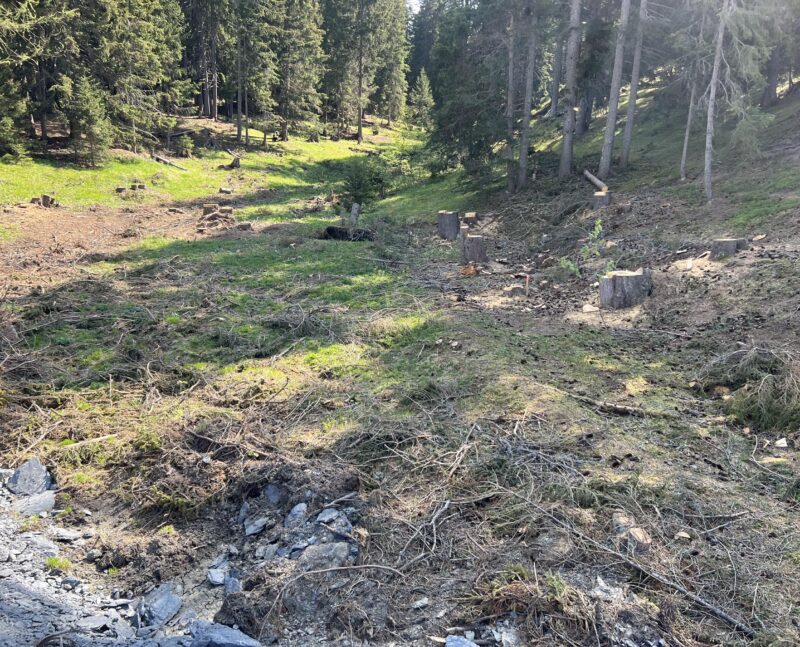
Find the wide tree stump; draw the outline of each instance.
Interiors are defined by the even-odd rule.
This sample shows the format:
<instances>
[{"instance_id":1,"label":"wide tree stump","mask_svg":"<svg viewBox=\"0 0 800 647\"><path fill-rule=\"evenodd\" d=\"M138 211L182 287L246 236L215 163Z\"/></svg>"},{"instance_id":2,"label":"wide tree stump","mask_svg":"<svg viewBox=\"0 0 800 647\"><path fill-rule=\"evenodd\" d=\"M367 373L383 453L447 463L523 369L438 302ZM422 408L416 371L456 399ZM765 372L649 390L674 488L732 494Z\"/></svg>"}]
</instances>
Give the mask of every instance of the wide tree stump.
<instances>
[{"instance_id":1,"label":"wide tree stump","mask_svg":"<svg viewBox=\"0 0 800 647\"><path fill-rule=\"evenodd\" d=\"M203 215L207 215L215 212L219 210L219 204L215 203L207 203L203 205Z\"/></svg>"},{"instance_id":2,"label":"wide tree stump","mask_svg":"<svg viewBox=\"0 0 800 647\"><path fill-rule=\"evenodd\" d=\"M594 208L596 209L610 206L612 202L612 196L611 192L607 191L599 191L594 193Z\"/></svg>"},{"instance_id":3,"label":"wide tree stump","mask_svg":"<svg viewBox=\"0 0 800 647\"><path fill-rule=\"evenodd\" d=\"M735 255L738 251L743 250L748 248L747 240L743 238L731 238L729 239L717 239L712 242L711 251L711 257L713 260L717 260Z\"/></svg>"},{"instance_id":4,"label":"wide tree stump","mask_svg":"<svg viewBox=\"0 0 800 647\"><path fill-rule=\"evenodd\" d=\"M219 212L226 215L232 215L234 210L233 207L227 206L223 207L219 207Z\"/></svg>"},{"instance_id":5,"label":"wide tree stump","mask_svg":"<svg viewBox=\"0 0 800 647\"><path fill-rule=\"evenodd\" d=\"M462 238L461 249L461 260L462 264L479 263L483 263L488 262L488 256L485 247L485 241L484 236L468 234Z\"/></svg>"},{"instance_id":6,"label":"wide tree stump","mask_svg":"<svg viewBox=\"0 0 800 647\"><path fill-rule=\"evenodd\" d=\"M609 273L600 280L600 308L605 309L626 309L641 304L652 291L652 271L648 269L641 269L635 272L627 271L615 271Z\"/></svg>"},{"instance_id":7,"label":"wide tree stump","mask_svg":"<svg viewBox=\"0 0 800 647\"><path fill-rule=\"evenodd\" d=\"M459 216L457 212L445 211L440 211L438 214L438 235L446 240L454 241L458 238L460 225L459 220Z\"/></svg>"},{"instance_id":8,"label":"wide tree stump","mask_svg":"<svg viewBox=\"0 0 800 647\"><path fill-rule=\"evenodd\" d=\"M478 221L477 212L465 212L461 219L461 223L467 225L471 228L473 228L477 226Z\"/></svg>"},{"instance_id":9,"label":"wide tree stump","mask_svg":"<svg viewBox=\"0 0 800 647\"><path fill-rule=\"evenodd\" d=\"M233 189L228 187L221 187L219 190L220 193L225 194L231 194L233 193Z\"/></svg>"},{"instance_id":10,"label":"wide tree stump","mask_svg":"<svg viewBox=\"0 0 800 647\"><path fill-rule=\"evenodd\" d=\"M127 190L127 188L125 187L116 187L115 191L119 194L124 194Z\"/></svg>"}]
</instances>

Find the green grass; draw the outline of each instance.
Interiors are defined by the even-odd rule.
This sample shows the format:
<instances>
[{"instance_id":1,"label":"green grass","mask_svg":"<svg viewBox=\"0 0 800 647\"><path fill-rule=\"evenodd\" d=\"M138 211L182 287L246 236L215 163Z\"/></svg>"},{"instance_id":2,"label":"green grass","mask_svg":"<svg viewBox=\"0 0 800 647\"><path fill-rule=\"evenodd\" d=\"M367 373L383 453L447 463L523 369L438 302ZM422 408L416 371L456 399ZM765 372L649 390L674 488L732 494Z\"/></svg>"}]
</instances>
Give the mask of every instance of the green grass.
<instances>
[{"instance_id":1,"label":"green grass","mask_svg":"<svg viewBox=\"0 0 800 647\"><path fill-rule=\"evenodd\" d=\"M72 568L72 564L69 559L62 557L48 557L45 561L45 566L49 571L62 573L66 573Z\"/></svg>"}]
</instances>

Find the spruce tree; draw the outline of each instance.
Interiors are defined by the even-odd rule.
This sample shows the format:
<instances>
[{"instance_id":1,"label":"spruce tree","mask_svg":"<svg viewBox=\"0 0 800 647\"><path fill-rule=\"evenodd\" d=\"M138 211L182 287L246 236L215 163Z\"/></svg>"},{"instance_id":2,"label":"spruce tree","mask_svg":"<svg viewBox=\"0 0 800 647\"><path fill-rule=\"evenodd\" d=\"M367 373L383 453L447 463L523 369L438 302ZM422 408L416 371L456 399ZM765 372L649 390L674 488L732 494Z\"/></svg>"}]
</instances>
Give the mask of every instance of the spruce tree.
<instances>
[{"instance_id":1,"label":"spruce tree","mask_svg":"<svg viewBox=\"0 0 800 647\"><path fill-rule=\"evenodd\" d=\"M431 86L426 71L422 69L419 75L416 83L411 93L410 100L411 117L415 124L426 128L431 125L431 115L434 105L434 100L432 95Z\"/></svg>"}]
</instances>

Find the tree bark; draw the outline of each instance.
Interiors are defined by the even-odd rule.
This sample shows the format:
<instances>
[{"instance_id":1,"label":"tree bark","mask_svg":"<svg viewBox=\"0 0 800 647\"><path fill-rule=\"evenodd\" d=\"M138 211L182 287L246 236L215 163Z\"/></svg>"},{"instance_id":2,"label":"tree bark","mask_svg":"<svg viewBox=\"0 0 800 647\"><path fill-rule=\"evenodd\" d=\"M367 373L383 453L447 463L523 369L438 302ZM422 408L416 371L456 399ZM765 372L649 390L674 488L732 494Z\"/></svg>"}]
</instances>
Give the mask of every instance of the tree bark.
<instances>
[{"instance_id":1,"label":"tree bark","mask_svg":"<svg viewBox=\"0 0 800 647\"><path fill-rule=\"evenodd\" d=\"M564 54L564 44L562 36L559 35L556 42L555 48L550 91L550 108L546 119L553 119L557 118L558 112L558 103L561 80Z\"/></svg>"},{"instance_id":2,"label":"tree bark","mask_svg":"<svg viewBox=\"0 0 800 647\"><path fill-rule=\"evenodd\" d=\"M242 139L242 51L242 42L241 25L237 25L236 59L237 77L237 110L236 114L237 126L237 143L241 143ZM239 12L239 2L237 1L236 6L237 18L240 19Z\"/></svg>"},{"instance_id":3,"label":"tree bark","mask_svg":"<svg viewBox=\"0 0 800 647\"><path fill-rule=\"evenodd\" d=\"M562 152L559 170L559 176L564 177L572 174L573 160L573 144L574 140L577 74L577 66L581 37L581 0L571 0L569 31L567 47L566 70L567 102L564 122Z\"/></svg>"},{"instance_id":4,"label":"tree bark","mask_svg":"<svg viewBox=\"0 0 800 647\"><path fill-rule=\"evenodd\" d=\"M624 52L630 9L630 0L622 0L620 15L620 22L617 35L615 54L609 97L609 106L598 174L602 179L607 178L610 172L614 141L616 131L618 108L624 59Z\"/></svg>"},{"instance_id":5,"label":"tree bark","mask_svg":"<svg viewBox=\"0 0 800 647\"><path fill-rule=\"evenodd\" d=\"M715 45L715 54L710 85L707 114L704 171L704 184L706 196L709 201L713 198L713 187L712 183L713 175L712 167L713 161L713 142L715 127L715 119L717 88L719 82L720 70L722 60L724 39L726 27L726 18L731 9L731 0L724 0L723 8L720 13Z\"/></svg>"},{"instance_id":6,"label":"tree bark","mask_svg":"<svg viewBox=\"0 0 800 647\"><path fill-rule=\"evenodd\" d=\"M217 41L218 39L217 26L214 24L211 42L212 72L211 112L210 116L215 122L218 118L218 77L217 54Z\"/></svg>"},{"instance_id":7,"label":"tree bark","mask_svg":"<svg viewBox=\"0 0 800 647\"><path fill-rule=\"evenodd\" d=\"M580 107L577 114L576 137L582 137L587 133L592 120L593 110L595 99L595 88L590 86L585 91L580 100Z\"/></svg>"},{"instance_id":8,"label":"tree bark","mask_svg":"<svg viewBox=\"0 0 800 647\"><path fill-rule=\"evenodd\" d=\"M781 64L781 53L780 46L776 46L772 51L767 65L766 84L760 100L760 108L768 108L773 106L778 102L777 89L779 80Z\"/></svg>"},{"instance_id":9,"label":"tree bark","mask_svg":"<svg viewBox=\"0 0 800 647\"><path fill-rule=\"evenodd\" d=\"M39 117L41 134L41 139L47 146L48 138L47 105L47 88L45 71L43 62L39 62L39 104Z\"/></svg>"},{"instance_id":10,"label":"tree bark","mask_svg":"<svg viewBox=\"0 0 800 647\"><path fill-rule=\"evenodd\" d=\"M693 78L690 92L689 105L685 131L683 147L680 166L680 173L681 181L685 181L687 177L687 168L688 148L695 109L695 105L697 88L697 80Z\"/></svg>"},{"instance_id":11,"label":"tree bark","mask_svg":"<svg viewBox=\"0 0 800 647\"><path fill-rule=\"evenodd\" d=\"M506 154L507 176L507 189L511 194L515 189L514 135L514 99L515 91L514 74L515 52L515 25L514 16L512 12L509 22L507 52L508 59L507 68L506 124Z\"/></svg>"},{"instance_id":12,"label":"tree bark","mask_svg":"<svg viewBox=\"0 0 800 647\"><path fill-rule=\"evenodd\" d=\"M641 0L639 14L639 19L637 27L635 47L627 113L625 129L623 137L623 144L621 160L621 166L623 169L627 167L630 157L630 150L632 142L639 83L644 30L644 25L647 19L647 0Z\"/></svg>"},{"instance_id":13,"label":"tree bark","mask_svg":"<svg viewBox=\"0 0 800 647\"><path fill-rule=\"evenodd\" d=\"M531 114L534 83L536 75L536 62L538 14L532 13L528 45L525 90L523 101L522 127L520 141L519 171L517 181L517 190L525 189L528 181L528 164L530 141Z\"/></svg>"},{"instance_id":14,"label":"tree bark","mask_svg":"<svg viewBox=\"0 0 800 647\"><path fill-rule=\"evenodd\" d=\"M357 136L359 144L363 143L363 96L364 86L365 46L365 40L366 0L359 0L358 61L358 82L357 86L358 116L358 134Z\"/></svg>"}]
</instances>

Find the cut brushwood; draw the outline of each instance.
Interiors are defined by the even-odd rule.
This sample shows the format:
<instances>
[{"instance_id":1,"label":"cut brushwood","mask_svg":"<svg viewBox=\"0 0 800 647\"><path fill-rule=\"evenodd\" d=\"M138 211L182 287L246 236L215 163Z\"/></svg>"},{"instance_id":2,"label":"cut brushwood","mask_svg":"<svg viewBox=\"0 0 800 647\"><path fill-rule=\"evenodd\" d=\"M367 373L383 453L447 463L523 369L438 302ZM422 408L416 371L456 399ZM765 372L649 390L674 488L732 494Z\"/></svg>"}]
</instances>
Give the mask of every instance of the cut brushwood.
<instances>
[{"instance_id":1,"label":"cut brushwood","mask_svg":"<svg viewBox=\"0 0 800 647\"><path fill-rule=\"evenodd\" d=\"M154 154L153 159L158 162L178 169L184 171L189 170L160 155Z\"/></svg>"}]
</instances>

